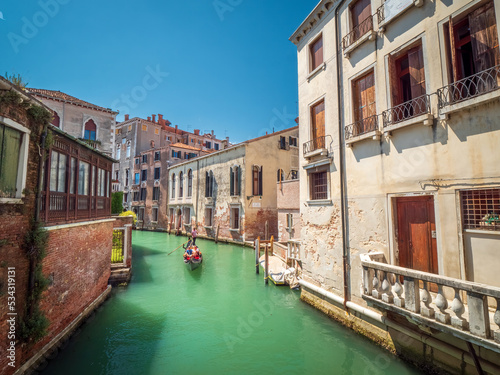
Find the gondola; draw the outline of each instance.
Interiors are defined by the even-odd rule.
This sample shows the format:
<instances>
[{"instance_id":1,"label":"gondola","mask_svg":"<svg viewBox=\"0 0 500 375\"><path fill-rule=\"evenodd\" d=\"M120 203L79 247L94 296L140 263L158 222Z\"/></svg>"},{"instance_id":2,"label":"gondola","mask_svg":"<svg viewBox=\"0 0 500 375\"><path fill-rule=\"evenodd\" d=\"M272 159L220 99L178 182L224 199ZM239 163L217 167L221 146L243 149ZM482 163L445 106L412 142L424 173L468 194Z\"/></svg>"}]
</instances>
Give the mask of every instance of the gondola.
<instances>
[{"instance_id":1,"label":"gondola","mask_svg":"<svg viewBox=\"0 0 500 375\"><path fill-rule=\"evenodd\" d=\"M200 257L188 256L184 256L184 262L188 267L191 271L197 268L202 264L203 258L203 257L200 251L199 256Z\"/></svg>"}]
</instances>

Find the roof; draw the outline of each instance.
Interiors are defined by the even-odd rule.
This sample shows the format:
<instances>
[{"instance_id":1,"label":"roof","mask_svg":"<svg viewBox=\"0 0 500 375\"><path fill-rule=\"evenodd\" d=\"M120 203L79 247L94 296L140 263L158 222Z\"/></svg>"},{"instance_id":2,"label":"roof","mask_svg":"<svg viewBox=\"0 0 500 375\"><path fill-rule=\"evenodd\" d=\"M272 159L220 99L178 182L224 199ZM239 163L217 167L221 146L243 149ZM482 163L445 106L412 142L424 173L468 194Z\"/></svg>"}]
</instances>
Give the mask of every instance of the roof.
<instances>
[{"instance_id":1,"label":"roof","mask_svg":"<svg viewBox=\"0 0 500 375\"><path fill-rule=\"evenodd\" d=\"M198 148L191 146L180 143L173 143L175 144L171 144L170 147L182 148L191 150L200 151L200 148Z\"/></svg>"},{"instance_id":2,"label":"roof","mask_svg":"<svg viewBox=\"0 0 500 375\"><path fill-rule=\"evenodd\" d=\"M298 125L293 127L285 129L280 131L267 134L266 135L255 138L242 142L243 143L250 143L258 141L262 139L267 138L273 136L279 135L283 133L295 130L299 128Z\"/></svg>"},{"instance_id":3,"label":"roof","mask_svg":"<svg viewBox=\"0 0 500 375\"><path fill-rule=\"evenodd\" d=\"M294 44L298 45L301 40L323 19L325 15L329 14L332 9L334 4L338 0L320 0L316 6L292 35L289 39Z\"/></svg>"},{"instance_id":4,"label":"roof","mask_svg":"<svg viewBox=\"0 0 500 375\"><path fill-rule=\"evenodd\" d=\"M118 114L118 112L113 110L109 108L105 108L85 101L59 91L43 89L29 88L25 89L31 94L38 97L45 98L68 103L87 108L89 108L108 113L113 114Z\"/></svg>"}]
</instances>

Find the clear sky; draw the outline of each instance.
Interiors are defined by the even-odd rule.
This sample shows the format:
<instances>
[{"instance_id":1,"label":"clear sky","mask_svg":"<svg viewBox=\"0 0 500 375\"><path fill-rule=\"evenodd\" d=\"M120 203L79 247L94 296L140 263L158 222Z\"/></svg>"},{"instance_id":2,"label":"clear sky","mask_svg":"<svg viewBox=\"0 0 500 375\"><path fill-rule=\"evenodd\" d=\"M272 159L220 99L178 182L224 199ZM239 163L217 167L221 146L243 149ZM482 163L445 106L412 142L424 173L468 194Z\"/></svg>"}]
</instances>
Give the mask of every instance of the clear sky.
<instances>
[{"instance_id":1,"label":"clear sky","mask_svg":"<svg viewBox=\"0 0 500 375\"><path fill-rule=\"evenodd\" d=\"M279 130L295 125L294 119L297 115L297 69L296 48L288 39L317 4L318 0L194 0L190 1L156 0L131 1L123 0L47 0L35 1L5 0L0 3L0 74L20 74L30 87L58 90L98 105L121 111L116 120L121 121L125 113L135 116L144 117L159 113L182 129L207 131L214 130L218 138L230 137L231 142L241 141L262 135L266 131Z\"/></svg>"}]
</instances>

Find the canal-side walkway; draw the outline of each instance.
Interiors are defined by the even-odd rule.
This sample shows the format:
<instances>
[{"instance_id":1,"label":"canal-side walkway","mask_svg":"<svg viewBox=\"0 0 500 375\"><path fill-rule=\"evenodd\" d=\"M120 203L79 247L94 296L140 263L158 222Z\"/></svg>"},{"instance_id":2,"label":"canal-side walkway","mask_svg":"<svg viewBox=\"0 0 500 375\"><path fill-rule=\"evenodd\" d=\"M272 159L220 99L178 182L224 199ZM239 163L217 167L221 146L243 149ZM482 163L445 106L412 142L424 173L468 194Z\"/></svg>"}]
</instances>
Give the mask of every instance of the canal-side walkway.
<instances>
[{"instance_id":1,"label":"canal-side walkway","mask_svg":"<svg viewBox=\"0 0 500 375\"><path fill-rule=\"evenodd\" d=\"M251 249L199 239L197 243L204 252L204 265L195 271L189 271L182 262L182 248L170 255L166 255L186 239L163 233L137 232L133 233L133 277L127 288L114 288L111 298L98 310L94 317L81 327L59 355L50 362L42 374L190 374L255 374L262 373L285 374L418 374L419 372L369 341L328 318L299 299L299 293L286 287L264 286L263 276L255 274L255 256Z\"/></svg>"}]
</instances>

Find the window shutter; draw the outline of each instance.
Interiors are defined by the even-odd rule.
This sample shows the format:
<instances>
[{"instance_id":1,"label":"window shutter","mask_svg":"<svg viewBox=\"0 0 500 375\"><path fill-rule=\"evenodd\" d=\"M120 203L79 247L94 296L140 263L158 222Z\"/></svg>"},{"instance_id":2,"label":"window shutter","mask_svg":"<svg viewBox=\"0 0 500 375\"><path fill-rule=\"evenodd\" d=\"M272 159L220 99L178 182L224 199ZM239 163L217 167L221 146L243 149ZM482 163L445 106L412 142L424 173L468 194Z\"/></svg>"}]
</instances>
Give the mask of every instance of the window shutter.
<instances>
[{"instance_id":1,"label":"window shutter","mask_svg":"<svg viewBox=\"0 0 500 375\"><path fill-rule=\"evenodd\" d=\"M235 195L234 192L234 173L233 168L230 168L230 194L231 196Z\"/></svg>"},{"instance_id":2,"label":"window shutter","mask_svg":"<svg viewBox=\"0 0 500 375\"><path fill-rule=\"evenodd\" d=\"M208 197L209 197L209 174L210 173L206 172L206 176L205 191L205 196Z\"/></svg>"},{"instance_id":3,"label":"window shutter","mask_svg":"<svg viewBox=\"0 0 500 375\"><path fill-rule=\"evenodd\" d=\"M500 57L498 45L498 39L495 15L493 3L492 1L472 12L469 16L469 24L471 37L471 41L475 66L478 72L495 66L500 63Z\"/></svg>"},{"instance_id":4,"label":"window shutter","mask_svg":"<svg viewBox=\"0 0 500 375\"><path fill-rule=\"evenodd\" d=\"M391 90L391 107L394 107L402 103L402 101L399 97L399 83L398 81L395 57L389 54L388 62L389 78L389 82Z\"/></svg>"},{"instance_id":5,"label":"window shutter","mask_svg":"<svg viewBox=\"0 0 500 375\"><path fill-rule=\"evenodd\" d=\"M425 81L424 65L423 58L422 47L418 46L408 51L409 69L410 77L411 95L413 99L426 94Z\"/></svg>"},{"instance_id":6,"label":"window shutter","mask_svg":"<svg viewBox=\"0 0 500 375\"><path fill-rule=\"evenodd\" d=\"M258 176L259 187L258 188L258 195L263 195L263 179L262 181L263 173L263 166L261 166L260 169Z\"/></svg>"},{"instance_id":7,"label":"window shutter","mask_svg":"<svg viewBox=\"0 0 500 375\"><path fill-rule=\"evenodd\" d=\"M239 166L237 169L238 174L237 177L237 190L238 188L237 195L240 196L241 194L241 169Z\"/></svg>"}]
</instances>

